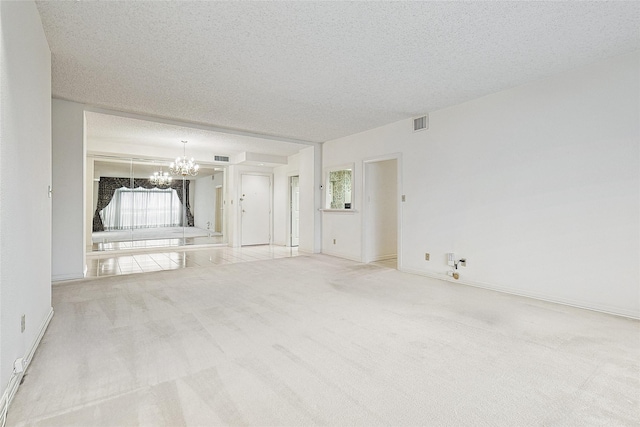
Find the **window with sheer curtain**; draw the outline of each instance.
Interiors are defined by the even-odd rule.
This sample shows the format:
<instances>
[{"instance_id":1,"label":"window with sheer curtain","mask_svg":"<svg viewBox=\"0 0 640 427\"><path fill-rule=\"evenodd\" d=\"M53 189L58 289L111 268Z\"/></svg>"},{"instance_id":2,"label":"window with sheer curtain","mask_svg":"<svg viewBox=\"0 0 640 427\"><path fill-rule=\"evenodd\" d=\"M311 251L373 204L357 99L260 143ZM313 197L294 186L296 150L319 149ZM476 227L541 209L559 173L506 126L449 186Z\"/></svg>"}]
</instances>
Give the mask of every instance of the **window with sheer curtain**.
<instances>
[{"instance_id":1,"label":"window with sheer curtain","mask_svg":"<svg viewBox=\"0 0 640 427\"><path fill-rule=\"evenodd\" d=\"M123 187L116 190L111 202L100 213L105 230L116 230L178 226L182 226L182 205L175 189L161 189L155 188L147 189L140 187L133 189Z\"/></svg>"}]
</instances>

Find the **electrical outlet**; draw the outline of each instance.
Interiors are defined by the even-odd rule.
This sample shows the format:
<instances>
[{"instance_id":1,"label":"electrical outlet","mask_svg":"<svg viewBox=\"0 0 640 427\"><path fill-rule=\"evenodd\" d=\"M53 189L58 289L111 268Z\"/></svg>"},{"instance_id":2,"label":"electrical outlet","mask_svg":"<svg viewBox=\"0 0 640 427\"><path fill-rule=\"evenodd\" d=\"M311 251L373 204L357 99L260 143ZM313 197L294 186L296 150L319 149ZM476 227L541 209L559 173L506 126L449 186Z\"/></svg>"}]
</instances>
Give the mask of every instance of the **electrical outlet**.
<instances>
[{"instance_id":1,"label":"electrical outlet","mask_svg":"<svg viewBox=\"0 0 640 427\"><path fill-rule=\"evenodd\" d=\"M336 239L333 239L333 243L335 246L336 242Z\"/></svg>"},{"instance_id":2,"label":"electrical outlet","mask_svg":"<svg viewBox=\"0 0 640 427\"><path fill-rule=\"evenodd\" d=\"M460 259L459 262L462 267L466 267L466 261L468 260L464 259Z\"/></svg>"},{"instance_id":3,"label":"electrical outlet","mask_svg":"<svg viewBox=\"0 0 640 427\"><path fill-rule=\"evenodd\" d=\"M26 316L24 313L21 317L21 333L24 333L26 324Z\"/></svg>"},{"instance_id":4,"label":"electrical outlet","mask_svg":"<svg viewBox=\"0 0 640 427\"><path fill-rule=\"evenodd\" d=\"M425 253L425 260L428 261L430 260L430 255L429 253Z\"/></svg>"},{"instance_id":5,"label":"electrical outlet","mask_svg":"<svg viewBox=\"0 0 640 427\"><path fill-rule=\"evenodd\" d=\"M24 372L24 366L25 368L24 360L23 358L19 358L14 361L14 372L17 374Z\"/></svg>"}]
</instances>

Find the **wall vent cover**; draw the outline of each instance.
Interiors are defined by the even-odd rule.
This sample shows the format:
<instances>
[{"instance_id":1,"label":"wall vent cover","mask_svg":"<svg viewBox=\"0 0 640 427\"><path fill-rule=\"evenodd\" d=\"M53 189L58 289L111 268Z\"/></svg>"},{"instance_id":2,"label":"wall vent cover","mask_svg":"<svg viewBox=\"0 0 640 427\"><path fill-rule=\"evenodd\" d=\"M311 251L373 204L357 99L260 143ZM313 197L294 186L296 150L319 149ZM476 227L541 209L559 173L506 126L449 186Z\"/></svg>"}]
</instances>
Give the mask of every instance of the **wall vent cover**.
<instances>
[{"instance_id":1,"label":"wall vent cover","mask_svg":"<svg viewBox=\"0 0 640 427\"><path fill-rule=\"evenodd\" d=\"M227 156L223 156L215 155L214 158L215 161L224 162L229 162L229 157Z\"/></svg>"},{"instance_id":2,"label":"wall vent cover","mask_svg":"<svg viewBox=\"0 0 640 427\"><path fill-rule=\"evenodd\" d=\"M422 130L428 129L429 124L428 115L423 116L419 117L413 119L413 127L414 132Z\"/></svg>"}]
</instances>

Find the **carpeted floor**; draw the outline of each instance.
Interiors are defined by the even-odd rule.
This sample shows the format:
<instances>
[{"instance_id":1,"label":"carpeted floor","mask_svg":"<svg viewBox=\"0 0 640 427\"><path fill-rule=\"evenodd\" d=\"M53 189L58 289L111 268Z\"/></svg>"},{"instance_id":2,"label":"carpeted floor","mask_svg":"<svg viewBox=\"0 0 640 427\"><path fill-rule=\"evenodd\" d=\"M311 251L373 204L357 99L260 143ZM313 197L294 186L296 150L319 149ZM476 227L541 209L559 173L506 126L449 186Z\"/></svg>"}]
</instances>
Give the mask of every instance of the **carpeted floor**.
<instances>
[{"instance_id":1,"label":"carpeted floor","mask_svg":"<svg viewBox=\"0 0 640 427\"><path fill-rule=\"evenodd\" d=\"M392 269L317 255L265 261L88 280L53 286L54 317L10 409L7 425L86 426L332 425L531 426L639 425L640 421L640 322L632 320L401 273Z\"/></svg>"}]
</instances>

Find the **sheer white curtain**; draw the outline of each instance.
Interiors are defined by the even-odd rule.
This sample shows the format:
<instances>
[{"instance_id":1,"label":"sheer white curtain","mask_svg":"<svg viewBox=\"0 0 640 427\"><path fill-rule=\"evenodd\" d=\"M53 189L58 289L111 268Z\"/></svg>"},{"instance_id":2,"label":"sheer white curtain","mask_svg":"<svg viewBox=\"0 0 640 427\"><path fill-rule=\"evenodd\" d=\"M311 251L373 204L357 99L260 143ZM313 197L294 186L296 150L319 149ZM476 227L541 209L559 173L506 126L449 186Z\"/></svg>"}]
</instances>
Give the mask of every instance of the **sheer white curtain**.
<instances>
[{"instance_id":1,"label":"sheer white curtain","mask_svg":"<svg viewBox=\"0 0 640 427\"><path fill-rule=\"evenodd\" d=\"M123 187L116 190L111 202L100 213L106 230L114 230L178 226L182 226L182 206L175 189L160 189L156 188L148 189L140 187L133 189Z\"/></svg>"}]
</instances>

